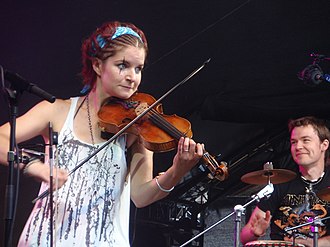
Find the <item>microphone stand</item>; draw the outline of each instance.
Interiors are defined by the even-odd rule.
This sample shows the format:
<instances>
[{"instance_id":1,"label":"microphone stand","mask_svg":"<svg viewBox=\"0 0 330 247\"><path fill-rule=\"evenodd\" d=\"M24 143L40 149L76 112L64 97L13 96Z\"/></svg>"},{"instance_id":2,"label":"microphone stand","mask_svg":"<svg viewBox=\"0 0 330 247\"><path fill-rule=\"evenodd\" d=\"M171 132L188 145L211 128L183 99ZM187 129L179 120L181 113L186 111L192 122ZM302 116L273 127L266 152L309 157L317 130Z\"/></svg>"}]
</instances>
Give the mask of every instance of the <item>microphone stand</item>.
<instances>
[{"instance_id":1,"label":"microphone stand","mask_svg":"<svg viewBox=\"0 0 330 247\"><path fill-rule=\"evenodd\" d=\"M312 225L311 227L311 231L313 234L313 247L318 247L318 228L322 223L323 220L326 220L330 218L330 216L322 218L318 218L314 219L310 222L309 222L296 226L289 228L287 228L283 229L287 232L291 231L304 226Z\"/></svg>"},{"instance_id":2,"label":"microphone stand","mask_svg":"<svg viewBox=\"0 0 330 247\"><path fill-rule=\"evenodd\" d=\"M53 131L52 123L50 121L49 123L49 158L50 178L50 183L49 187L51 188L50 191L50 208L49 206L50 212L50 244L51 242L50 246L52 247L54 243L53 237L54 229L54 209L53 204L54 206L53 197L53 193L54 195L53 188L54 181L53 178L53 174L54 160L53 155L54 157L53 150L53 145L57 145L57 137L57 133ZM56 142L54 142L54 138L56 141Z\"/></svg>"},{"instance_id":3,"label":"microphone stand","mask_svg":"<svg viewBox=\"0 0 330 247\"><path fill-rule=\"evenodd\" d=\"M240 228L241 216L245 210L246 207L255 201L259 202L262 198L266 197L268 198L274 190L273 185L272 183L268 183L268 185L263 188L258 194L252 196L252 200L251 200L242 206L243 205L237 205L234 207L234 211L229 214L222 219L212 225L189 240L179 247L183 247L190 243L194 240L207 232L233 215L233 214L237 214L236 215L235 223L236 221L235 230L235 247L238 247L240 242Z\"/></svg>"},{"instance_id":4,"label":"microphone stand","mask_svg":"<svg viewBox=\"0 0 330 247\"><path fill-rule=\"evenodd\" d=\"M235 247L239 247L240 241L240 233L241 223L242 215L244 215L246 205L242 206L243 205L237 205L234 207L235 215L236 215L235 222L235 238L234 245ZM253 202L252 200L251 204Z\"/></svg>"},{"instance_id":5,"label":"microphone stand","mask_svg":"<svg viewBox=\"0 0 330 247\"><path fill-rule=\"evenodd\" d=\"M15 209L15 204L16 204L14 196L17 188L15 188L14 183L14 179L13 175L16 157L15 151L16 141L16 121L18 113L18 99L21 95L21 91L12 90L7 88L2 89L7 93L9 105L10 105L10 140L9 149L7 157L8 165L8 177L5 194L5 230L4 247L12 247L12 238L14 221Z\"/></svg>"},{"instance_id":6,"label":"microphone stand","mask_svg":"<svg viewBox=\"0 0 330 247\"><path fill-rule=\"evenodd\" d=\"M10 112L10 119L9 121L10 127L9 150L7 154L8 168L8 177L5 194L5 228L4 247L12 247L12 240L14 221L16 210L16 204L17 202L14 196L17 195L17 189L14 184L14 179L13 175L15 164L15 160L19 160L20 157L18 157L15 151L16 144L16 121L18 114L18 100L24 91L28 91L32 93L53 103L55 101L55 97L40 89L33 84L26 86L22 86L22 82L17 83L12 81L10 88L5 86L5 79L10 80L13 78L8 78L7 72L3 68L0 64L0 80L3 92L6 96L9 104ZM19 169L19 161L16 161L17 169ZM51 95L51 99L47 97Z\"/></svg>"},{"instance_id":7,"label":"microphone stand","mask_svg":"<svg viewBox=\"0 0 330 247\"><path fill-rule=\"evenodd\" d=\"M114 140L123 133L140 119L144 116L156 106L156 105L177 88L182 85L200 71L210 60L211 59L208 59L200 66L192 72L185 78L180 82L173 87L157 100L147 108L140 114L138 115L130 122L115 134L101 146L97 149L89 156L87 157L83 160L74 168L70 171L68 175L70 176L71 175L78 169L93 157L96 155L107 146ZM31 202L34 203L40 199L47 197L49 194L50 190L46 190Z\"/></svg>"}]
</instances>

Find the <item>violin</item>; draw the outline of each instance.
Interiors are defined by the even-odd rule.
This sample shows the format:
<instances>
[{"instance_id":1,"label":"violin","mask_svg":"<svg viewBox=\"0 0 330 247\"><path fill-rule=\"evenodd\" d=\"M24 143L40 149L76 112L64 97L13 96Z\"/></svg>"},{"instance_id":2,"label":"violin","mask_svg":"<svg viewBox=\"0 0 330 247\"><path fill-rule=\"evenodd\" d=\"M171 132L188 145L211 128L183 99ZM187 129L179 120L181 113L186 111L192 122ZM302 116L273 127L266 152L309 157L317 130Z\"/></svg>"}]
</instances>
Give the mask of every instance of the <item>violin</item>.
<instances>
[{"instance_id":1,"label":"violin","mask_svg":"<svg viewBox=\"0 0 330 247\"><path fill-rule=\"evenodd\" d=\"M174 114L170 116L163 113L163 109L161 104L157 104L157 105L130 127L128 128L126 132L138 136L140 141L144 146L146 148L154 152L165 152L170 151L176 148L178 140L182 137L192 137L191 125L189 121ZM101 131L114 134L124 127L136 117L142 113L157 100L150 95L143 93L135 93L127 100L111 97L106 99L98 112L99 125ZM218 164L214 157L204 150L203 156L202 158L205 164L210 171L209 178L216 178L221 181L225 180L228 176L227 164L224 161Z\"/></svg>"}]
</instances>

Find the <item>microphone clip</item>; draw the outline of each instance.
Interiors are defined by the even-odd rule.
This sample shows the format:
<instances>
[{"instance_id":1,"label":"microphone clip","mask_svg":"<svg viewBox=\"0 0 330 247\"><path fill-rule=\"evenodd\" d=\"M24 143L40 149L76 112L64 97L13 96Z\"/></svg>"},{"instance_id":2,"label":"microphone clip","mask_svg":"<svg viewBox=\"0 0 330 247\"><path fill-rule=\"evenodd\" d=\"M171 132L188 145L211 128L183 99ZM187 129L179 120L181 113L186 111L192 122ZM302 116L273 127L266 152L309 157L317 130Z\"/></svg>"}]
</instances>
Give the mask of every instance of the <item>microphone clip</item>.
<instances>
[{"instance_id":1,"label":"microphone clip","mask_svg":"<svg viewBox=\"0 0 330 247\"><path fill-rule=\"evenodd\" d=\"M297 76L301 80L307 85L312 87L320 84L323 80L323 72L321 68L318 64L314 63L310 65L309 65L299 72Z\"/></svg>"},{"instance_id":2,"label":"microphone clip","mask_svg":"<svg viewBox=\"0 0 330 247\"><path fill-rule=\"evenodd\" d=\"M256 194L251 196L253 197L252 198L258 201L258 203L261 199L265 198L268 199L270 197L274 190L274 187L272 183L267 184L261 191L260 191Z\"/></svg>"}]
</instances>

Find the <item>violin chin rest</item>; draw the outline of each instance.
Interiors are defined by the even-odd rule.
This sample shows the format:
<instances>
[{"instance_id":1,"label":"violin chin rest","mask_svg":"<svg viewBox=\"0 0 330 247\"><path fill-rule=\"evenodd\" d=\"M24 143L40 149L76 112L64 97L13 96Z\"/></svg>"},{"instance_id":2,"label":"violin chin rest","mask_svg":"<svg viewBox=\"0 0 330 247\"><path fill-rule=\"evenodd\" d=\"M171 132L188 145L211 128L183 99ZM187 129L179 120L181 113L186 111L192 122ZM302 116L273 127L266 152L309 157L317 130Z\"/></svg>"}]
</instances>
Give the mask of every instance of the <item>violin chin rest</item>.
<instances>
[{"instance_id":1,"label":"violin chin rest","mask_svg":"<svg viewBox=\"0 0 330 247\"><path fill-rule=\"evenodd\" d=\"M114 134L104 131L101 131L101 138L105 140L109 140Z\"/></svg>"}]
</instances>

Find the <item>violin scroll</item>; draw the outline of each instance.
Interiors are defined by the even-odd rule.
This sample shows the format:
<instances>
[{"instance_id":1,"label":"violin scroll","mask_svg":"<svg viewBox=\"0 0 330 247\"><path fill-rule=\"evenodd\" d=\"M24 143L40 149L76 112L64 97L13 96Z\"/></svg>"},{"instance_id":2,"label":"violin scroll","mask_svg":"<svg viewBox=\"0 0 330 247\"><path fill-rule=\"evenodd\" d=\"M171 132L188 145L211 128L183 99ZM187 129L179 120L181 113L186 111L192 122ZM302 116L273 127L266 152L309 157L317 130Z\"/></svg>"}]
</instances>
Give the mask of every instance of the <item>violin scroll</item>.
<instances>
[{"instance_id":1,"label":"violin scroll","mask_svg":"<svg viewBox=\"0 0 330 247\"><path fill-rule=\"evenodd\" d=\"M209 178L212 179L216 178L217 179L221 181L223 181L228 178L229 174L228 172L227 163L223 161L221 161L219 165L216 159L207 152L205 152L202 157L205 165L206 165L210 172L208 175Z\"/></svg>"}]
</instances>

